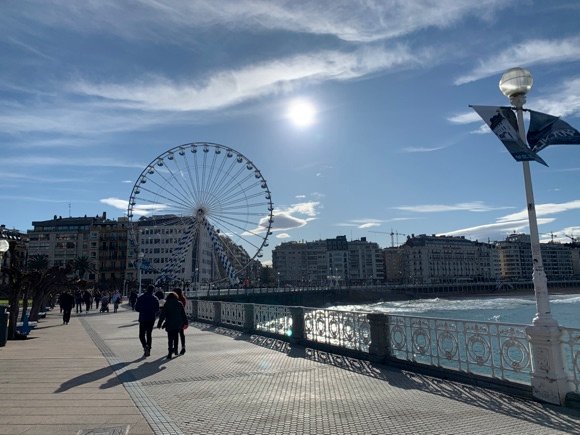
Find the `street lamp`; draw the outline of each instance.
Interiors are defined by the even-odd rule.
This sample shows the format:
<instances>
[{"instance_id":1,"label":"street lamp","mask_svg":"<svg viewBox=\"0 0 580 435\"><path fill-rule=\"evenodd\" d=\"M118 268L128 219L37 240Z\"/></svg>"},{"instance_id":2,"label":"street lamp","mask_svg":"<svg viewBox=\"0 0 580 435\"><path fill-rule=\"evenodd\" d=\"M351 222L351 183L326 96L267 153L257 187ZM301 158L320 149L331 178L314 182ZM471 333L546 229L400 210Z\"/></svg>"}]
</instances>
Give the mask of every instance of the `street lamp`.
<instances>
[{"instance_id":1,"label":"street lamp","mask_svg":"<svg viewBox=\"0 0 580 435\"><path fill-rule=\"evenodd\" d=\"M527 205L533 264L533 272L532 276L536 301L537 313L533 321L534 325L551 326L558 326L557 322L551 316L546 275L544 270L539 239L537 220L534 200L529 161L522 161ZM499 83L500 90L508 98L516 110L517 122L519 134L523 142L527 144L523 114L523 106L526 101L526 94L532 88L533 80L531 73L525 69L517 67L510 69L503 74Z\"/></svg>"},{"instance_id":2,"label":"street lamp","mask_svg":"<svg viewBox=\"0 0 580 435\"><path fill-rule=\"evenodd\" d=\"M546 274L544 270L541 252L529 161L522 161L528 214L533 266L533 272L532 277L536 302L537 312L532 325L525 329L529 336L532 353L532 365L533 369L532 386L535 396L548 402L560 404L564 402L567 386L560 344L560 332L558 323L551 315ZM517 67L507 70L501 77L499 87L502 93L507 97L515 108L519 135L524 144L527 144L523 113L523 106L526 102L526 95L533 86L533 78L530 72L523 68Z\"/></svg>"},{"instance_id":3,"label":"street lamp","mask_svg":"<svg viewBox=\"0 0 580 435\"><path fill-rule=\"evenodd\" d=\"M144 257L144 253L143 252L139 252L138 255L138 269L139 289L139 294L143 293L142 292L142 262Z\"/></svg>"}]
</instances>

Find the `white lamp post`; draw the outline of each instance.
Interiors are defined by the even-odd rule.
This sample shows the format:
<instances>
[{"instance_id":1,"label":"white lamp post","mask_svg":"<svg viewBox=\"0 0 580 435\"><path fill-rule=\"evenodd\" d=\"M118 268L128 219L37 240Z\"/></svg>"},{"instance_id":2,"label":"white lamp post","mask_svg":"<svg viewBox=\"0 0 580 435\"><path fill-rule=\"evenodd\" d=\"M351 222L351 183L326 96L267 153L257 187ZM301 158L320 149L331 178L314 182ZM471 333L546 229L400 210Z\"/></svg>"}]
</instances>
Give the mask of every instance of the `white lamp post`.
<instances>
[{"instance_id":1,"label":"white lamp post","mask_svg":"<svg viewBox=\"0 0 580 435\"><path fill-rule=\"evenodd\" d=\"M142 292L142 262L144 257L144 253L143 252L139 252L138 257L138 270L139 290L139 294L143 293Z\"/></svg>"},{"instance_id":2,"label":"white lamp post","mask_svg":"<svg viewBox=\"0 0 580 435\"><path fill-rule=\"evenodd\" d=\"M529 161L522 161L523 168L533 263L533 272L532 277L536 301L536 315L531 326L525 330L530 337L533 373L532 380L532 385L534 396L547 402L560 404L564 403L567 385L560 344L560 332L558 323L551 315L546 274L544 270L541 252ZM523 114L523 106L526 101L526 94L532 88L533 80L531 73L525 69L517 67L507 70L502 76L499 83L500 90L510 101L516 111L519 134L523 142L527 144Z\"/></svg>"}]
</instances>

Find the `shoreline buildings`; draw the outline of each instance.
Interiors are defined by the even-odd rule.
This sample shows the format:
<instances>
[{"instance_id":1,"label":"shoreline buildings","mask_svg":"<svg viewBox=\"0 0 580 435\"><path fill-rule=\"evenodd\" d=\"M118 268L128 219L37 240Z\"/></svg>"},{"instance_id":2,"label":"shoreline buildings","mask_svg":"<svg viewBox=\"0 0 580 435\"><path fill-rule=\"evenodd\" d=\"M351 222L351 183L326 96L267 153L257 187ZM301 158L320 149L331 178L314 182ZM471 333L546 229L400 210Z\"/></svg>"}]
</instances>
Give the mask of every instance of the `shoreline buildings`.
<instances>
[{"instance_id":1,"label":"shoreline buildings","mask_svg":"<svg viewBox=\"0 0 580 435\"><path fill-rule=\"evenodd\" d=\"M459 237L420 234L409 236L401 246L383 248L363 237L359 240L347 240L346 236L314 241L283 242L272 250L273 270L267 282L262 274L263 268L258 261L253 261L239 276L239 286L300 286L431 285L494 282L514 282L531 281L532 265L529 234L511 234L504 240L492 243L484 243ZM124 290L137 289L140 277L143 284L155 283L162 274L171 269L173 275L172 284L187 287L197 284L208 286L222 271L214 256L212 242L209 238L198 237L196 247L189 243L187 250L183 248L187 227L182 221L163 222L158 215L155 219L143 218L137 222L137 238L133 241L129 220L125 218L111 220L104 214L92 217L54 217L49 220L32 222L33 229L23 233L2 227L2 238L8 240L15 249L3 257L6 265L7 255L18 256L18 263L24 263L26 258L35 255L47 255L49 266L64 266L80 257L87 257L92 267L82 278L95 288ZM549 242L541 244L544 266L549 282L580 281L580 244L574 241L567 244ZM220 234L221 241L232 263L240 264L249 262L248 254L228 238ZM197 251L201 253L199 262L195 259ZM175 261L176 255L182 261Z\"/></svg>"}]
</instances>

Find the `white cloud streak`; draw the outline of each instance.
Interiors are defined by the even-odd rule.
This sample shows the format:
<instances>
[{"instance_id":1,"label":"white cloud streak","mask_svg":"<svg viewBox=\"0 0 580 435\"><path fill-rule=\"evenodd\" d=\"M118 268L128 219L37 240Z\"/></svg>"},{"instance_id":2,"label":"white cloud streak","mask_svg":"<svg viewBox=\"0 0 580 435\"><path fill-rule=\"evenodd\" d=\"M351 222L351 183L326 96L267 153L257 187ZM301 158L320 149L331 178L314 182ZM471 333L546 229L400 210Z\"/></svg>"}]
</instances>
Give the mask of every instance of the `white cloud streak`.
<instances>
[{"instance_id":1,"label":"white cloud streak","mask_svg":"<svg viewBox=\"0 0 580 435\"><path fill-rule=\"evenodd\" d=\"M93 157L71 158L43 156L25 155L15 157L6 157L0 158L0 165L24 167L39 166L65 166L88 167L101 167L144 168L145 164L125 162L113 158Z\"/></svg>"},{"instance_id":2,"label":"white cloud streak","mask_svg":"<svg viewBox=\"0 0 580 435\"><path fill-rule=\"evenodd\" d=\"M409 153L424 153L438 151L447 148L446 146L440 146L438 147L406 147L401 150L402 152Z\"/></svg>"},{"instance_id":3,"label":"white cloud streak","mask_svg":"<svg viewBox=\"0 0 580 435\"><path fill-rule=\"evenodd\" d=\"M569 202L561 203L555 203L537 204L535 205L536 213L537 217L547 216L561 213L566 212L572 210L576 210L580 209L580 200L574 200ZM506 222L523 219L527 219L528 214L526 208L518 212L505 216L498 219L498 222Z\"/></svg>"},{"instance_id":4,"label":"white cloud streak","mask_svg":"<svg viewBox=\"0 0 580 435\"><path fill-rule=\"evenodd\" d=\"M290 89L300 83L317 83L328 80L349 80L365 76L374 72L397 68L406 68L421 64L430 58L429 52L416 53L403 45L388 50L378 47L364 48L351 52L325 51L271 60L237 69L225 70L216 73L202 81L177 83L166 78L157 76L149 76L132 83L119 84L115 83L93 83L83 80L71 84L69 90L82 95L101 98L114 107L152 111L189 111L212 110L231 106L252 99Z\"/></svg>"},{"instance_id":5,"label":"white cloud streak","mask_svg":"<svg viewBox=\"0 0 580 435\"><path fill-rule=\"evenodd\" d=\"M429 213L450 212L457 211L480 212L487 212L497 210L508 209L514 207L495 207L484 204L482 201L473 201L475 202L470 202L447 205L445 204L431 204L411 206L401 206L395 207L395 209L412 212L421 213Z\"/></svg>"},{"instance_id":6,"label":"white cloud streak","mask_svg":"<svg viewBox=\"0 0 580 435\"><path fill-rule=\"evenodd\" d=\"M493 240L497 240L512 232L520 232L529 228L527 210L521 210L521 211L497 218L496 222L488 224L446 232L441 234L456 236L467 236L480 239L489 238ZM556 203L539 204L535 205L538 225L550 224L556 221L556 217L545 217L548 216L568 212L568 211L580 209L580 200L574 200L564 203L554 204ZM568 227L569 233L574 233L576 227ZM543 239L547 239L546 234Z\"/></svg>"},{"instance_id":7,"label":"white cloud streak","mask_svg":"<svg viewBox=\"0 0 580 435\"><path fill-rule=\"evenodd\" d=\"M502 0L480 0L476 2L469 0L334 0L330 2L297 1L275 2L264 0L222 0L218 3L211 0L197 0L193 3L179 0L144 0L129 4L108 0L75 3L65 0L44 1L49 5L46 9L33 6L15 8L10 12L50 27L65 27L80 33L90 33L113 34L129 40L166 40L170 38L176 43L191 43L189 37L195 29L210 29L221 26L242 31L260 32L266 30L279 30L317 35L331 35L342 40L352 42L369 42L394 38L428 28L446 28L469 16L484 18L495 11L509 6Z\"/></svg>"},{"instance_id":8,"label":"white cloud streak","mask_svg":"<svg viewBox=\"0 0 580 435\"><path fill-rule=\"evenodd\" d=\"M557 40L530 40L513 46L507 49L495 56L480 61L478 66L469 73L460 77L455 80L455 85L461 85L499 74L515 65L521 65L530 66L540 64L548 64L566 62L572 62L580 60L580 38L576 37Z\"/></svg>"}]
</instances>

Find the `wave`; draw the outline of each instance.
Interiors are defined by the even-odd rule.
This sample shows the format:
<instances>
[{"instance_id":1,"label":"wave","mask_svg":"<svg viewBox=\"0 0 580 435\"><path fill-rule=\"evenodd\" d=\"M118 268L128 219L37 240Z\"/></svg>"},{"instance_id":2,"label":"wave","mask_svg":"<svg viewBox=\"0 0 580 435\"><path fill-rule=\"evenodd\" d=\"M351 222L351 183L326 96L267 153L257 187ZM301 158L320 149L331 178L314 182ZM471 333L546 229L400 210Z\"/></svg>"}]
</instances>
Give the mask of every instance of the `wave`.
<instances>
[{"instance_id":1,"label":"wave","mask_svg":"<svg viewBox=\"0 0 580 435\"><path fill-rule=\"evenodd\" d=\"M382 302L372 304L335 306L328 309L370 312L398 315L458 319L507 323L530 324L536 313L536 304L535 297L505 297L446 299L440 298ZM580 317L578 313L580 306L580 295L552 295L550 299L554 318L563 326L571 328L580 328Z\"/></svg>"},{"instance_id":2,"label":"wave","mask_svg":"<svg viewBox=\"0 0 580 435\"><path fill-rule=\"evenodd\" d=\"M352 305L344 305L329 307L329 309L333 309L353 311L373 312L398 314L420 314L428 312L439 312L443 311L447 312L477 310L507 310L531 308L536 305L535 297L501 297L499 298L479 298L445 299L441 298L380 302L372 304ZM580 296L553 296L550 303L557 304L580 304Z\"/></svg>"}]
</instances>

